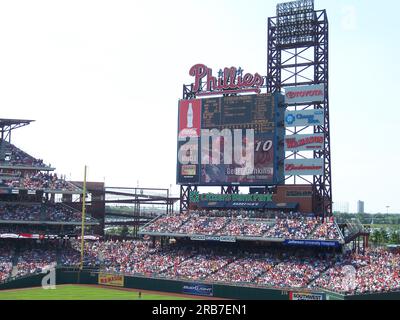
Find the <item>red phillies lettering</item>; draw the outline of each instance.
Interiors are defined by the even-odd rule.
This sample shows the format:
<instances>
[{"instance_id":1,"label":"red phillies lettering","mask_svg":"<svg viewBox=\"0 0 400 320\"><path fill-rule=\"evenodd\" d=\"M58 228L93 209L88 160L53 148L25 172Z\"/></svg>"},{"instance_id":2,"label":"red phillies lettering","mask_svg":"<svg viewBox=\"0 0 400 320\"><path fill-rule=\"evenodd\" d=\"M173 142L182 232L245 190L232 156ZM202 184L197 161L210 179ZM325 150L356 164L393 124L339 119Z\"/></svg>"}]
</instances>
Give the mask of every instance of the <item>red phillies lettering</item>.
<instances>
[{"instance_id":1,"label":"red phillies lettering","mask_svg":"<svg viewBox=\"0 0 400 320\"><path fill-rule=\"evenodd\" d=\"M212 70L203 64L196 64L190 68L189 74L195 78L194 82L193 91L196 92L200 91L202 84L202 79L206 77L206 83L205 81L207 91L221 91L231 89L241 89L249 87L261 87L264 83L264 78L257 73L253 74L247 73L242 77L237 71L236 67L225 68L224 70L218 79L212 75Z\"/></svg>"},{"instance_id":2,"label":"red phillies lettering","mask_svg":"<svg viewBox=\"0 0 400 320\"><path fill-rule=\"evenodd\" d=\"M196 92L198 91L200 87L201 79L205 76L208 69L205 65L201 64L196 64L190 69L189 73L190 75L195 77L195 81L193 90Z\"/></svg>"}]
</instances>

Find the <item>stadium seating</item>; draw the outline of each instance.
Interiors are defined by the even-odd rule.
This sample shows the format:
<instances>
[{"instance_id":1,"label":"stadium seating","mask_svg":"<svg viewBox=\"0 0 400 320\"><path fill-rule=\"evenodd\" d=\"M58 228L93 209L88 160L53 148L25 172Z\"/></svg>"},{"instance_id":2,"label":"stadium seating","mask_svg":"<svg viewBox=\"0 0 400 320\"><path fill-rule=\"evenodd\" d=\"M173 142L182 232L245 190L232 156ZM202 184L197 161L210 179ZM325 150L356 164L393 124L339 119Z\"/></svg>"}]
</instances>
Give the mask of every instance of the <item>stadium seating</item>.
<instances>
[{"instance_id":1,"label":"stadium seating","mask_svg":"<svg viewBox=\"0 0 400 320\"><path fill-rule=\"evenodd\" d=\"M391 253L382 249L369 249L364 255L348 252L344 255L331 253L318 254L311 251L290 251L277 248L263 249L256 248L245 251L241 249L227 250L223 247L210 248L186 245L169 245L162 248L158 242L154 248L149 241L135 240L137 241L105 241L85 242L85 265L100 268L106 271L133 275L138 274L174 279L237 284L285 289L295 288L324 289L341 293L356 294L400 290L400 276L399 272L400 254ZM20 248L16 265L17 277L37 272L48 265L75 266L80 262L79 241L73 241L70 246L57 247L50 244L32 245ZM11 275L13 248L4 244L0 249L0 282ZM353 281L349 281L348 275L345 271L348 266L354 266L355 273Z\"/></svg>"},{"instance_id":2,"label":"stadium seating","mask_svg":"<svg viewBox=\"0 0 400 320\"><path fill-rule=\"evenodd\" d=\"M12 166L19 166L38 167L43 168L50 167L43 163L43 159L37 159L31 156L14 145L2 139L0 146L0 153L2 156L0 159L0 164Z\"/></svg>"},{"instance_id":3,"label":"stadium seating","mask_svg":"<svg viewBox=\"0 0 400 320\"><path fill-rule=\"evenodd\" d=\"M11 247L7 245L4 245L0 247L0 281L2 281L10 277L12 269L12 261L13 251Z\"/></svg>"},{"instance_id":4,"label":"stadium seating","mask_svg":"<svg viewBox=\"0 0 400 320\"><path fill-rule=\"evenodd\" d=\"M30 204L26 203L22 204L18 203L6 203L2 202L0 205L0 220L9 220L32 221L41 221L64 222L81 222L81 212L68 207L62 204ZM89 221L94 220L88 216L87 219Z\"/></svg>"},{"instance_id":5,"label":"stadium seating","mask_svg":"<svg viewBox=\"0 0 400 320\"><path fill-rule=\"evenodd\" d=\"M268 218L254 218L255 214L243 211L239 214L224 213L227 215L222 217L223 211L219 212L214 211L210 212L204 211L192 211L190 214L177 216L167 215L160 217L153 222L142 228L142 232L150 232L193 235L212 235L225 236L248 237L274 238L293 239L302 240L306 239L315 240L334 240L338 241L343 239L337 226L334 221L328 221L322 222L320 218L295 214L267 219Z\"/></svg>"},{"instance_id":6,"label":"stadium seating","mask_svg":"<svg viewBox=\"0 0 400 320\"><path fill-rule=\"evenodd\" d=\"M51 190L76 192L80 192L80 189L71 183L65 180L65 177L60 177L55 173L50 173L38 171L26 170L23 171L19 170L10 170L0 169L4 172L0 174L0 187L16 188L32 190Z\"/></svg>"}]
</instances>

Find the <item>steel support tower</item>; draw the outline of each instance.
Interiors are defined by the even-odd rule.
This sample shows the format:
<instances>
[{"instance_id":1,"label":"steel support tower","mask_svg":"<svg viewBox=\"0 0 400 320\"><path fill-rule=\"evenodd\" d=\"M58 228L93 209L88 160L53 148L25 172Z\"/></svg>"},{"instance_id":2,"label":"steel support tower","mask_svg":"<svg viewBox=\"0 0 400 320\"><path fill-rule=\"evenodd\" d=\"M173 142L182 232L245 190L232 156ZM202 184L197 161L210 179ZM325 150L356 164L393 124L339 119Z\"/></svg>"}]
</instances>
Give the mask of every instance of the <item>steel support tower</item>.
<instances>
[{"instance_id":1,"label":"steel support tower","mask_svg":"<svg viewBox=\"0 0 400 320\"><path fill-rule=\"evenodd\" d=\"M294 106L286 106L289 110L324 109L324 124L320 126L295 128L286 130L286 134L312 133L324 133L324 148L320 151L313 151L313 157L323 159L324 167L323 174L310 179L300 176L286 177L286 182L292 178L294 184L306 182L313 185L313 202L314 212L324 217L332 215L332 190L331 167L330 127L329 116L329 88L328 57L328 20L326 10L314 10L314 0L301 0L277 5L277 16L268 19L268 58L267 89L269 93L280 92L286 87L291 86L311 85L324 84L324 101L319 103L298 104ZM286 154L285 158L300 159L306 157L300 152L294 152L290 154Z\"/></svg>"}]
</instances>

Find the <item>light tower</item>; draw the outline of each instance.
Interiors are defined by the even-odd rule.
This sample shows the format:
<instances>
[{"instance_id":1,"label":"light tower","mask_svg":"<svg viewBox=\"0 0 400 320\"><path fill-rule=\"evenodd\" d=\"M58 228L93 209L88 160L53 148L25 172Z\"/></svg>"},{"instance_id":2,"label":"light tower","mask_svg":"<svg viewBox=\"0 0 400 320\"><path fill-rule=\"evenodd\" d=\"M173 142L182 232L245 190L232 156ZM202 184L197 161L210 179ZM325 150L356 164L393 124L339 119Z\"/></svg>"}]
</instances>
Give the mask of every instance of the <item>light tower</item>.
<instances>
[{"instance_id":1,"label":"light tower","mask_svg":"<svg viewBox=\"0 0 400 320\"><path fill-rule=\"evenodd\" d=\"M281 92L288 87L311 86L320 85L323 89L323 99L316 101L298 102L287 105L287 110L295 111L310 110L318 110L323 111L323 121L318 125L298 126L286 129L286 135L309 134L323 134L323 149L312 151L297 151L287 152L283 161L290 159L306 159L311 157L319 161L323 168L321 174L311 176L294 175L285 177L285 184L295 184L304 183L313 185L313 210L317 214L329 217L332 213L332 190L331 167L331 155L329 121L329 88L328 57L328 20L326 10L314 10L314 0L302 0L278 4L276 17L268 18L268 72L267 76L268 82L267 89L270 93Z\"/></svg>"}]
</instances>

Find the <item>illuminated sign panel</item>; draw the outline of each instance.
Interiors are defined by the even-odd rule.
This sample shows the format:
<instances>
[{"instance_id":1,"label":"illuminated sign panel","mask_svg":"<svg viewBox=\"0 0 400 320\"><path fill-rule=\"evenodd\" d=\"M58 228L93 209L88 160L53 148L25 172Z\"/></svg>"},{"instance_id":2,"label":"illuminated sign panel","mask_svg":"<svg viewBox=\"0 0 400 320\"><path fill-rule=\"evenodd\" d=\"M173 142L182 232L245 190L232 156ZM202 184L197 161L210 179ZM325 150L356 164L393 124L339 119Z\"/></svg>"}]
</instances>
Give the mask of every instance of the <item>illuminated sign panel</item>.
<instances>
[{"instance_id":1,"label":"illuminated sign panel","mask_svg":"<svg viewBox=\"0 0 400 320\"><path fill-rule=\"evenodd\" d=\"M267 185L274 184L277 179L283 180L283 168L278 170L278 159L284 159L283 146L277 144L284 135L283 121L284 117L283 96L279 94L261 94L259 95L227 96L222 97L187 100L180 100L178 107L179 113L178 128L177 183L214 186L227 185Z\"/></svg>"}]
</instances>

